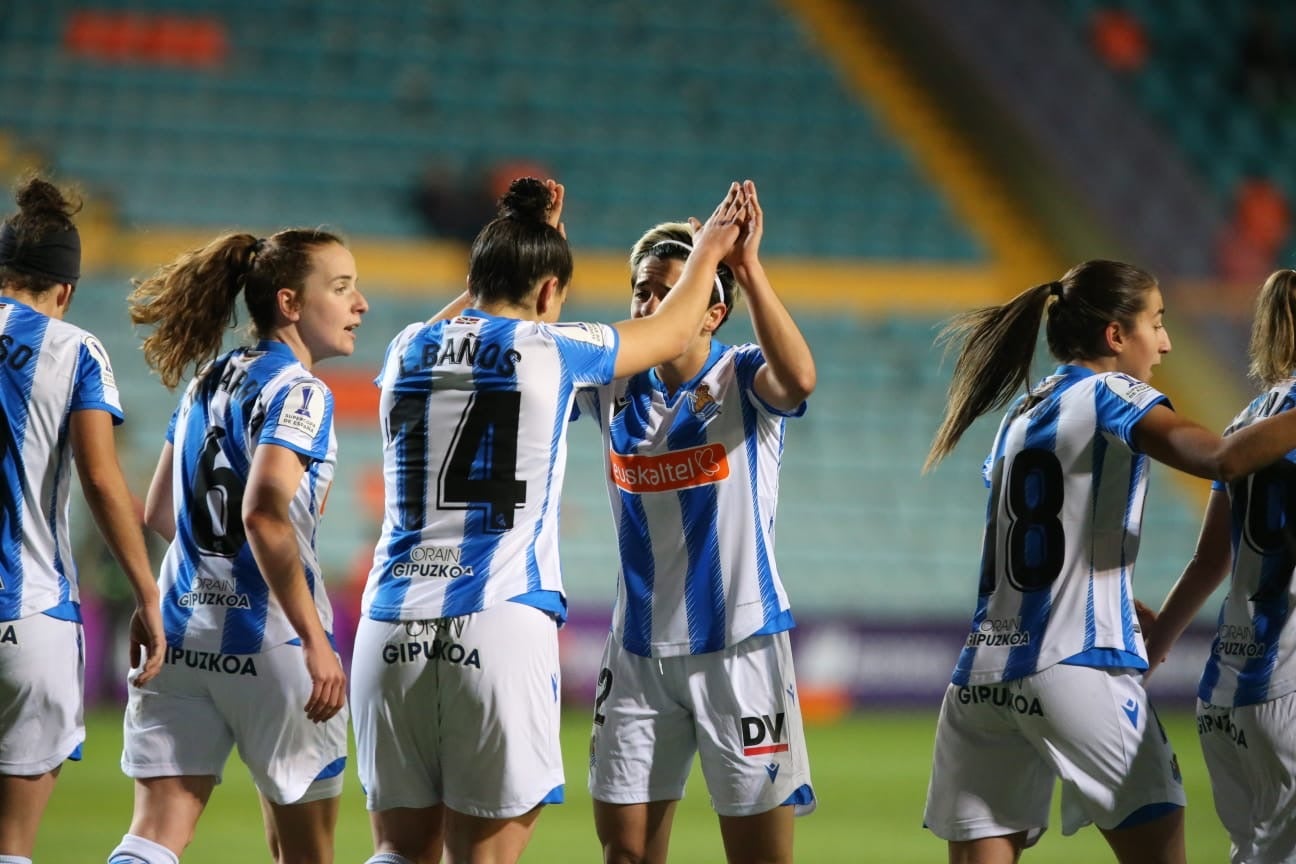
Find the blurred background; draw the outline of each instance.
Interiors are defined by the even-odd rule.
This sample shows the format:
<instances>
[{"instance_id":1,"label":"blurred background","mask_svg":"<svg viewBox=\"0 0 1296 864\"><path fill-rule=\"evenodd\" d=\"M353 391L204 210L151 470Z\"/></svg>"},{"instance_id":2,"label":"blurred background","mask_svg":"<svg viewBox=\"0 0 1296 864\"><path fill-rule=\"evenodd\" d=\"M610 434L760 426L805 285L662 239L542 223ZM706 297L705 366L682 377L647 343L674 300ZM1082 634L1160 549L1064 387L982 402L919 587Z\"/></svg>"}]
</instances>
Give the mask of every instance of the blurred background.
<instances>
[{"instance_id":1,"label":"blurred background","mask_svg":"<svg viewBox=\"0 0 1296 864\"><path fill-rule=\"evenodd\" d=\"M932 341L941 321L955 311L1005 299L1090 257L1118 257L1151 269L1162 281L1174 350L1154 379L1181 411L1219 431L1250 396L1244 355L1252 302L1261 280L1296 251L1289 210L1296 172L1296 6L1220 0L909 0L710 0L703 2L535 0L0 0L0 175L39 165L85 192L86 274L69 318L95 332L111 352L129 419L120 438L133 487L143 494L175 400L147 370L124 309L130 280L226 228L268 233L287 225L328 225L349 237L371 305L355 356L320 367L336 391L340 462L319 541L345 644L382 516L374 376L387 342L403 324L427 316L462 289L469 241L512 176L553 176L567 186L565 222L578 262L565 318L615 321L628 313L627 249L654 222L708 213L731 179L754 178L766 211L766 267L813 346L821 377L805 418L789 424L778 523L778 561L797 616L796 662L808 711L826 719L854 709L905 706L935 710L973 607L985 493L979 474L994 426L983 420L934 474L918 470L944 407L950 365ZM563 632L567 695L586 711L616 580L615 548L595 432L576 424L562 506L562 551L573 621ZM1139 598L1156 607L1191 554L1207 486L1155 467L1136 582ZM79 519L92 698L118 699L123 590L89 518ZM1173 705L1189 709L1209 636L1193 632L1154 684ZM742 342L751 333L741 305L720 336Z\"/></svg>"}]
</instances>

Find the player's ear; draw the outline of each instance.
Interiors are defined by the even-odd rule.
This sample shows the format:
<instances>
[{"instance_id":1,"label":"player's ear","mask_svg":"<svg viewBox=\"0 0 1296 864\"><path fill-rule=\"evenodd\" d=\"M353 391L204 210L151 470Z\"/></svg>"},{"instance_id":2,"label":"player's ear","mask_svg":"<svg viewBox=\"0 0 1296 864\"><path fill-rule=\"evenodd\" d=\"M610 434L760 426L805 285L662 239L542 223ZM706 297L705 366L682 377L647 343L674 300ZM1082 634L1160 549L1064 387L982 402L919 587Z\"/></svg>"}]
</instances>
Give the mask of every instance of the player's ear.
<instances>
[{"instance_id":1,"label":"player's ear","mask_svg":"<svg viewBox=\"0 0 1296 864\"><path fill-rule=\"evenodd\" d=\"M1112 321L1107 324L1104 329L1104 347L1110 356L1117 356L1123 351L1125 346L1126 336L1124 329L1118 321Z\"/></svg>"}]
</instances>

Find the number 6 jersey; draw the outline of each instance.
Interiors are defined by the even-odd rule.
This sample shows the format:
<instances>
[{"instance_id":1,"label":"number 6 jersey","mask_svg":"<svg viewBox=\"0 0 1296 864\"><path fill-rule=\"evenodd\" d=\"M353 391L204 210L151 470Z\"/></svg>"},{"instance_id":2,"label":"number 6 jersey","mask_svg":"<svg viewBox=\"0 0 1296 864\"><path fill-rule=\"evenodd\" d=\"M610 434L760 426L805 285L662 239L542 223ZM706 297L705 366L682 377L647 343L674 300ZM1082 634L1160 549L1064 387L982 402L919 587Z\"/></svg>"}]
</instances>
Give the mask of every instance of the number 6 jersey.
<instances>
[{"instance_id":1,"label":"number 6 jersey","mask_svg":"<svg viewBox=\"0 0 1296 864\"><path fill-rule=\"evenodd\" d=\"M1133 604L1132 576L1139 543L1150 459L1135 449L1132 432L1139 419L1167 398L1148 384L1117 372L1096 373L1084 367L1063 365L1015 403L1003 418L983 474L991 490L983 546L978 605L952 680L957 686L1018 679L1060 662L1105 667L1148 668Z\"/></svg>"},{"instance_id":2,"label":"number 6 jersey","mask_svg":"<svg viewBox=\"0 0 1296 864\"><path fill-rule=\"evenodd\" d=\"M166 636L169 646L237 654L257 653L299 638L257 567L242 524L242 502L255 447L268 444L290 448L309 461L289 508L308 584L325 631L332 633L332 613L315 549L315 533L335 467L336 441L333 431L332 393L300 363L286 344L263 340L253 348L238 348L219 357L189 384L172 419L166 438L173 446L172 490L176 535L164 558L159 579Z\"/></svg>"},{"instance_id":3,"label":"number 6 jersey","mask_svg":"<svg viewBox=\"0 0 1296 864\"><path fill-rule=\"evenodd\" d=\"M373 620L392 621L461 616L511 599L548 611L561 621L566 612L558 553L559 501L565 469L567 424L576 387L608 383L612 377L618 344L617 332L604 324L548 324L467 311L454 319L408 326L390 343L380 376L385 498L384 525L363 596L362 612Z\"/></svg>"}]
</instances>

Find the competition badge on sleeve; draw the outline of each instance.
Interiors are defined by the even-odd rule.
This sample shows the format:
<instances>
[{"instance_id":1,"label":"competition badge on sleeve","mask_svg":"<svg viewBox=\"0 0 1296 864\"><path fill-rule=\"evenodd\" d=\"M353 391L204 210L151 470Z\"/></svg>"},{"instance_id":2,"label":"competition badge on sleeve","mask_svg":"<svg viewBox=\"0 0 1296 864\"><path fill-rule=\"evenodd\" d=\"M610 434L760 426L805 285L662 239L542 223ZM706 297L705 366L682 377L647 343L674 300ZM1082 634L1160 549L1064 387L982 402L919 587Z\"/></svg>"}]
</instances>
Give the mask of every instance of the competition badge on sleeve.
<instances>
[{"instance_id":1,"label":"competition badge on sleeve","mask_svg":"<svg viewBox=\"0 0 1296 864\"><path fill-rule=\"evenodd\" d=\"M102 382L105 387L115 389L115 377L107 353L100 342L94 336L86 335L82 341L91 355L99 363Z\"/></svg>"},{"instance_id":2,"label":"competition badge on sleeve","mask_svg":"<svg viewBox=\"0 0 1296 864\"><path fill-rule=\"evenodd\" d=\"M318 434L325 417L326 401L322 386L317 382L303 382L294 385L284 401L284 407L278 421L278 428L281 433L294 433L305 437L308 441L313 440Z\"/></svg>"}]
</instances>

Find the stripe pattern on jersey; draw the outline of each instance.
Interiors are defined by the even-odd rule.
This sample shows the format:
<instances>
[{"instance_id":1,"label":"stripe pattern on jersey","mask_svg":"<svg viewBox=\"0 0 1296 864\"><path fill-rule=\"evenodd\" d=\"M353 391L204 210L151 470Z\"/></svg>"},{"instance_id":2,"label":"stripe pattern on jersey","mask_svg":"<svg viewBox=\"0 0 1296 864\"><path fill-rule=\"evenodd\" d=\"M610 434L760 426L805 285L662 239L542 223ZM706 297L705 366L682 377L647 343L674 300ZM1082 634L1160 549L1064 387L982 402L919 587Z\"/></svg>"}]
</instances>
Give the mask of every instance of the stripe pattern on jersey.
<instances>
[{"instance_id":1,"label":"stripe pattern on jersey","mask_svg":"<svg viewBox=\"0 0 1296 864\"><path fill-rule=\"evenodd\" d=\"M1083 367L1063 365L1015 403L1004 416L983 473L990 490L977 605L952 681L959 685L1015 680L1060 662L1083 662L1087 652L1114 652L1136 668L1146 668L1146 657L1134 614L1132 584L1148 477L1148 458L1136 449L1132 433L1140 418L1167 398L1149 385L1117 372L1095 373Z\"/></svg>"},{"instance_id":2,"label":"stripe pattern on jersey","mask_svg":"<svg viewBox=\"0 0 1296 864\"><path fill-rule=\"evenodd\" d=\"M240 348L222 355L189 384L171 421L167 439L173 444L172 488L176 535L163 560L160 577L164 626L169 646L234 654L257 653L299 638L259 570L241 522L242 502L256 447L274 445L288 448L307 459L306 469L288 508L309 588L325 631L332 633L332 612L315 548L317 528L336 460L332 393L300 363L286 344L263 340L253 348Z\"/></svg>"},{"instance_id":3,"label":"stripe pattern on jersey","mask_svg":"<svg viewBox=\"0 0 1296 864\"><path fill-rule=\"evenodd\" d=\"M1296 691L1296 633L1291 614L1296 601L1292 580L1296 567L1296 521L1296 453L1289 453L1284 459L1227 487L1230 500L1233 561L1230 585L1219 612L1216 636L1199 685L1198 695L1205 703L1223 706L1246 706L1276 699ZM1296 378L1288 378L1254 399L1233 421L1225 435L1267 418L1296 408ZM1216 491L1227 488L1217 482Z\"/></svg>"},{"instance_id":4,"label":"stripe pattern on jersey","mask_svg":"<svg viewBox=\"0 0 1296 864\"><path fill-rule=\"evenodd\" d=\"M470 309L453 319L407 326L390 345L378 379L384 450L385 520L362 601L363 615L385 621L460 616L509 600L528 603L564 619L565 607L558 553L559 496L566 465L566 429L576 388L607 383L612 377L618 344L616 330L601 324L553 324L498 317Z\"/></svg>"},{"instance_id":5,"label":"stripe pattern on jersey","mask_svg":"<svg viewBox=\"0 0 1296 864\"><path fill-rule=\"evenodd\" d=\"M766 361L757 345L728 346L715 341L700 373L671 394L653 370L579 395L578 406L599 421L604 437L609 495L618 531L620 570L612 630L626 650L640 656L671 656L719 651L754 634L780 632L794 625L774 556L774 524L786 419L804 415L804 403L791 412L780 412L763 403L754 391L754 378Z\"/></svg>"},{"instance_id":6,"label":"stripe pattern on jersey","mask_svg":"<svg viewBox=\"0 0 1296 864\"><path fill-rule=\"evenodd\" d=\"M13 620L38 613L79 621L79 596L68 523L72 458L69 437L70 414L84 410L106 411L117 424L124 418L108 354L96 338L81 328L47 316L9 298L0 301L0 463L5 491L0 512L0 620Z\"/></svg>"}]
</instances>

